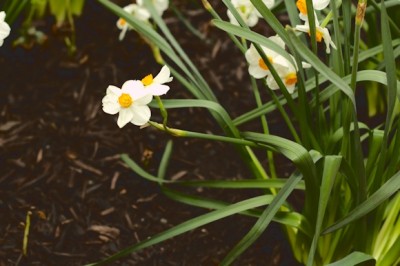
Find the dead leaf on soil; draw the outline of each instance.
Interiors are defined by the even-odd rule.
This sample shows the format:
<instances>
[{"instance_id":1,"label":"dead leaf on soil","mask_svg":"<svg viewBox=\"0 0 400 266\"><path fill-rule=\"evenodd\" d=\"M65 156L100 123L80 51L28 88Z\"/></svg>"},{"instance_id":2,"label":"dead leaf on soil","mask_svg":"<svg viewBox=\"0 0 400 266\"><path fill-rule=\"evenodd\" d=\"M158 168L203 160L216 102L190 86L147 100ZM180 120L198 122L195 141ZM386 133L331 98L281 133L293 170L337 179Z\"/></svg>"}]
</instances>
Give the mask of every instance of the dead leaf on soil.
<instances>
[{"instance_id":1,"label":"dead leaf on soil","mask_svg":"<svg viewBox=\"0 0 400 266\"><path fill-rule=\"evenodd\" d=\"M93 225L88 228L88 231L93 231L98 233L99 234L99 238L105 242L107 242L111 240L117 239L120 234L120 230L118 228L106 226L104 225Z\"/></svg>"},{"instance_id":2,"label":"dead leaf on soil","mask_svg":"<svg viewBox=\"0 0 400 266\"><path fill-rule=\"evenodd\" d=\"M21 123L20 121L9 121L7 122L2 125L0 125L0 131L7 131L11 129L13 127Z\"/></svg>"}]
</instances>

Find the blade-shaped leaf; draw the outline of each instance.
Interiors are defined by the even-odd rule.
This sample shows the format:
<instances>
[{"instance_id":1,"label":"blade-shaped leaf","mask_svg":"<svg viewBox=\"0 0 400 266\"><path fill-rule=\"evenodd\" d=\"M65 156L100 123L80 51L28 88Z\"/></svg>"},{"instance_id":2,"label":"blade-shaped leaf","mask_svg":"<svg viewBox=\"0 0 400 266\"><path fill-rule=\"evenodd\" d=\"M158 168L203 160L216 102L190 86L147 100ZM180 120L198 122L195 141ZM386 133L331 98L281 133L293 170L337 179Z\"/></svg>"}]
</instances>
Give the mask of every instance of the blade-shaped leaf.
<instances>
[{"instance_id":1,"label":"blade-shaped leaf","mask_svg":"<svg viewBox=\"0 0 400 266\"><path fill-rule=\"evenodd\" d=\"M99 262L92 263L85 266L93 266L109 264L110 263L129 254L164 241L179 235L207 224L221 219L232 215L238 213L265 205L268 198L267 194L264 196L260 196L245 200L228 206L191 219L165 231L132 246L128 247L117 253Z\"/></svg>"},{"instance_id":2,"label":"blade-shaped leaf","mask_svg":"<svg viewBox=\"0 0 400 266\"><path fill-rule=\"evenodd\" d=\"M356 265L360 263L372 260L374 260L374 259L371 255L364 253L356 251L355 251L344 258L340 260L333 263L328 264L327 266L344 266L344 265L348 266L352 265Z\"/></svg>"},{"instance_id":3,"label":"blade-shaped leaf","mask_svg":"<svg viewBox=\"0 0 400 266\"><path fill-rule=\"evenodd\" d=\"M292 175L288 180L286 184L277 194L274 199L271 203L263 212L260 217L255 224L242 240L233 248L220 264L221 266L225 266L230 264L251 245L254 243L254 242L265 230L287 198L293 191L297 184L301 180L301 176Z\"/></svg>"},{"instance_id":4,"label":"blade-shaped leaf","mask_svg":"<svg viewBox=\"0 0 400 266\"><path fill-rule=\"evenodd\" d=\"M339 221L334 224L326 229L321 233L327 234L339 229L343 227L353 221L365 215L376 208L381 204L387 199L400 190L400 172L398 172L394 175L383 185L372 195L354 209L347 215Z\"/></svg>"}]
</instances>

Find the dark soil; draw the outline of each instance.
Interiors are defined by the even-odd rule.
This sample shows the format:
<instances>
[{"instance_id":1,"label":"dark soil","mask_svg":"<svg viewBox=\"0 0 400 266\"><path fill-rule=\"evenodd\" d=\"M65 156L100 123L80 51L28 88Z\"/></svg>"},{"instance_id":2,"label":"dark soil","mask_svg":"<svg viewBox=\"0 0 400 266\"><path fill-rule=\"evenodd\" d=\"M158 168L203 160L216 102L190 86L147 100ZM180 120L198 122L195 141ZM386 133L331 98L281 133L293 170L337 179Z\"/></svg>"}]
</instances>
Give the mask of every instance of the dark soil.
<instances>
[{"instance_id":1,"label":"dark soil","mask_svg":"<svg viewBox=\"0 0 400 266\"><path fill-rule=\"evenodd\" d=\"M101 110L101 100L108 85L121 86L127 79L139 79L150 72L157 73L160 67L156 65L147 46L133 31L128 33L123 43L118 41L119 32L115 25L116 17L95 1L87 1L83 15L76 20L78 53L74 59L68 58L63 43L51 29L53 22L50 18L39 28L49 34L49 40L45 45L26 50L20 47L12 48L11 41L18 35L14 31L0 51L0 265L78 265L98 261L129 246L208 211L176 202L163 194L158 184L143 179L130 170L120 159L120 153L127 153L151 173L156 173L163 150L168 140L174 139L174 150L166 178L179 178L183 180L252 178L232 145L192 139L176 139L150 128L140 129L132 125L119 129L114 118ZM210 83L221 102L233 117L253 108L254 103L243 59L226 35L209 25L210 16L194 1L188 2L175 1L180 9L209 40L207 44L192 36L170 10L164 17L178 40L187 50L191 58ZM128 256L112 265L217 265L254 224L256 219L237 215L208 225ZM259 240L241 256L235 265L296 265L280 226L273 223ZM203 132L222 132L207 111L193 108L170 111L170 125L185 129ZM178 188L184 192L234 203L257 195L262 195L262 191L185 190ZM22 256L22 244L27 212L32 212L27 256ZM181 85L174 81L166 98L192 98ZM152 120L161 121L159 113L153 109Z\"/></svg>"}]
</instances>

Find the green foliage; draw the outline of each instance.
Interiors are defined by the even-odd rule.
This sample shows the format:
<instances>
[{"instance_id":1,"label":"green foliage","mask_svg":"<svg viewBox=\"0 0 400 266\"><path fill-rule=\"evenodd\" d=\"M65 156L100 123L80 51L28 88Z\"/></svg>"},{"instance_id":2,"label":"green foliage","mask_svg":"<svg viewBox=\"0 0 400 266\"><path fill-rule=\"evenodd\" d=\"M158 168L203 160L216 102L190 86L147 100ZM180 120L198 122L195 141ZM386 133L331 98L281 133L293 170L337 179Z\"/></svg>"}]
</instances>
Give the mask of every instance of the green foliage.
<instances>
[{"instance_id":1,"label":"green foliage","mask_svg":"<svg viewBox=\"0 0 400 266\"><path fill-rule=\"evenodd\" d=\"M170 31L149 0L145 5L157 27L144 23L108 0L97 0L108 9L127 21L131 27L151 45L158 63L169 65L173 75L196 99L173 99L153 102L150 107L162 109L163 123L150 122L151 126L177 137L196 138L231 143L235 146L253 175L244 180L186 181L175 181L168 179L168 167L173 150L171 141L167 144L157 175L146 172L126 154L122 155L123 161L135 172L150 181L159 183L164 193L175 200L198 207L212 209L209 213L184 222L147 240L134 245L94 265L111 262L126 255L219 219L235 214L247 215L255 218L254 225L223 259L221 265L229 265L258 239L272 221L279 223L284 227L295 258L306 265L353 265L364 262L376 261L378 265L395 265L398 261L400 230L399 214L400 210L400 122L396 105L400 96L399 70L395 60L400 54L400 31L393 18L399 11L398 1L384 1L379 5L372 0L369 8L365 0L360 0L357 7L350 1L331 1L327 11L320 11L309 20L311 43L308 36L299 35L296 25L300 23L295 5L290 1L280 1L278 7L269 8L260 0L250 0L264 21L286 44L287 50L265 36L252 30L231 1L222 0L237 21L236 26L223 20L207 0L202 2L214 19L213 24L228 35L243 54L252 43L269 71L267 79L258 82L252 77L251 84L255 98L254 108L234 119L218 101L211 88ZM221 136L167 127L167 111L179 108L206 108L224 132ZM182 193L178 189L186 186L205 187L212 189L257 189L266 195L235 203L229 203ZM384 90L383 98L376 97L376 110L386 105L386 117L376 129L360 120L359 95L365 88L376 95L376 90ZM297 91L290 95L279 65L271 61L265 51L278 54L289 64L295 65ZM268 128L268 118L277 109L292 134L292 139L270 134ZM322 56L317 40L318 26L330 28L336 49ZM274 171L273 156L282 156L290 161L294 170L288 178L278 178L280 171ZM287 199L296 188L304 191L306 201L301 213L295 211ZM260 123L260 132L242 132L241 125L255 121ZM292 25L284 27L278 18L275 8L288 13ZM255 148L264 150L269 161L267 167L261 163L262 159L253 152ZM276 79L278 91L273 91L268 78ZM306 0L307 10L313 11L313 1ZM271 96L262 98L259 89L265 89ZM310 64L313 70L306 70L302 62ZM382 29L373 29L378 20Z\"/></svg>"}]
</instances>

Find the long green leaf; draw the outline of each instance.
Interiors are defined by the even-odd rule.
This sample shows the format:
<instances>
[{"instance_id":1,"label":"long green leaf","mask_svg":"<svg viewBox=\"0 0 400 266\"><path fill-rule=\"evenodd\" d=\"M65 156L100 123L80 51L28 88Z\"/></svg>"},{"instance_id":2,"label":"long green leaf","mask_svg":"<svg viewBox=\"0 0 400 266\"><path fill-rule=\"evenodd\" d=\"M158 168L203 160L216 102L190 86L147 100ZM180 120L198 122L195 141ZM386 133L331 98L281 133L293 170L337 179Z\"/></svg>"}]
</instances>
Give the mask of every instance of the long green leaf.
<instances>
[{"instance_id":1,"label":"long green leaf","mask_svg":"<svg viewBox=\"0 0 400 266\"><path fill-rule=\"evenodd\" d=\"M268 48L283 56L284 57L290 62L294 63L293 60L286 51L277 44L264 36L258 33L254 32L247 28L243 28L232 24L231 23L219 20L212 20L213 24L217 27L227 32L243 38L248 40L252 42Z\"/></svg>"},{"instance_id":2,"label":"long green leaf","mask_svg":"<svg viewBox=\"0 0 400 266\"><path fill-rule=\"evenodd\" d=\"M176 226L154 236L134 245L130 246L115 254L99 262L92 263L85 266L92 266L103 265L108 264L118 259L126 256L132 253L145 248L156 244L172 238L179 235L207 224L238 213L265 205L268 199L268 195L264 195L245 200L231 205L208 213L191 219L184 222Z\"/></svg>"},{"instance_id":3,"label":"long green leaf","mask_svg":"<svg viewBox=\"0 0 400 266\"><path fill-rule=\"evenodd\" d=\"M165 36L183 60L189 67L199 85L197 89L201 90L208 100L217 101L217 100L211 89L209 87L207 83L202 76L199 71L192 62L169 30L164 21L158 13L155 8L152 1L144 1L144 5L149 11L153 20L154 20Z\"/></svg>"},{"instance_id":4,"label":"long green leaf","mask_svg":"<svg viewBox=\"0 0 400 266\"><path fill-rule=\"evenodd\" d=\"M219 180L205 181L201 180L187 181L175 182L180 185L200 187L211 188L237 189L246 189L253 188L257 189L274 188L282 188L287 181L287 179L283 179L273 178L275 179L255 180ZM302 180L296 187L296 189L303 190L305 189L305 185Z\"/></svg>"},{"instance_id":5,"label":"long green leaf","mask_svg":"<svg viewBox=\"0 0 400 266\"><path fill-rule=\"evenodd\" d=\"M266 6L263 2L262 0L250 0L252 3L256 8L264 19L271 27L282 39L287 45L290 45L289 37L287 33L281 23L276 17ZM288 48L292 49L292 46Z\"/></svg>"},{"instance_id":6,"label":"long green leaf","mask_svg":"<svg viewBox=\"0 0 400 266\"><path fill-rule=\"evenodd\" d=\"M319 239L323 221L324 219L326 209L329 199L331 195L332 188L336 177L339 171L342 158L341 156L326 156L324 161L324 165L322 179L319 196L318 208L317 215L317 219L315 227L315 231L308 257L307 266L312 266L313 265L315 253L317 248L318 240Z\"/></svg>"},{"instance_id":7,"label":"long green leaf","mask_svg":"<svg viewBox=\"0 0 400 266\"><path fill-rule=\"evenodd\" d=\"M373 194L363 202L360 204L347 215L333 225L325 229L322 233L327 234L337 230L365 215L373 210L381 204L387 199L396 193L400 190L400 171L394 175Z\"/></svg>"},{"instance_id":8,"label":"long green leaf","mask_svg":"<svg viewBox=\"0 0 400 266\"><path fill-rule=\"evenodd\" d=\"M142 177L150 181L156 182L158 183L162 182L166 182L167 183L172 181L161 179L153 175L152 175L139 166L135 161L130 158L128 154L121 154L121 159L136 173Z\"/></svg>"},{"instance_id":9,"label":"long green leaf","mask_svg":"<svg viewBox=\"0 0 400 266\"><path fill-rule=\"evenodd\" d=\"M172 199L179 202L190 205L203 208L212 209L220 209L230 205L230 204L225 202L191 195L186 194L173 190L163 187L162 189L165 194ZM307 235L310 235L309 227L305 226L307 223L305 219L301 214L294 212L281 211L277 213L272 221L298 229ZM263 211L256 209L250 209L252 210L246 210L238 214L259 218ZM269 197L265 204L270 204L275 196L271 195L268 195Z\"/></svg>"},{"instance_id":10,"label":"long green leaf","mask_svg":"<svg viewBox=\"0 0 400 266\"><path fill-rule=\"evenodd\" d=\"M161 159L157 175L159 179L163 179L165 178L166 170L167 170L170 158L172 152L173 144L172 140L169 140L166 145L162 159Z\"/></svg>"},{"instance_id":11,"label":"long green leaf","mask_svg":"<svg viewBox=\"0 0 400 266\"><path fill-rule=\"evenodd\" d=\"M192 108L194 107L205 108L209 110L214 114L215 114L218 121L220 125L225 125L229 128L230 132L233 132L233 135L237 137L238 133L237 128L233 125L232 121L229 116L225 109L219 104L215 102L204 100L199 100L193 99L195 100L184 99L186 100L163 100L164 107L167 109L180 108ZM153 107L157 107L157 105L154 101L150 106Z\"/></svg>"},{"instance_id":12,"label":"long green leaf","mask_svg":"<svg viewBox=\"0 0 400 266\"><path fill-rule=\"evenodd\" d=\"M315 223L316 215L314 211L317 207L318 201L318 190L320 181L317 176L317 171L313 160L309 152L301 145L295 142L278 136L261 134L252 132L246 132L242 134L245 139L252 141L262 146L264 146L272 150L280 153L286 157L294 163L302 173L304 177L306 188L306 200L304 214L308 217L311 224Z\"/></svg>"},{"instance_id":13,"label":"long green leaf","mask_svg":"<svg viewBox=\"0 0 400 266\"><path fill-rule=\"evenodd\" d=\"M313 53L305 46L295 34L291 28L288 33L289 33L290 41L292 42L295 49L304 59L304 60L312 65L315 69L329 80L334 84L341 90L342 90L344 94L348 96L353 105L353 109L356 110L356 106L355 97L353 92L346 82L343 81L341 77L340 77L335 73L327 66Z\"/></svg>"},{"instance_id":14,"label":"long green leaf","mask_svg":"<svg viewBox=\"0 0 400 266\"><path fill-rule=\"evenodd\" d=\"M355 251L344 258L340 260L333 263L328 264L327 266L352 266L357 265L360 263L372 260L374 260L374 259L371 255L356 251Z\"/></svg>"},{"instance_id":15,"label":"long green leaf","mask_svg":"<svg viewBox=\"0 0 400 266\"><path fill-rule=\"evenodd\" d=\"M242 240L233 248L220 264L221 266L225 266L230 264L251 245L257 240L257 239L265 230L287 198L293 191L297 184L301 180L301 176L292 175L288 180L285 186L280 190L271 203L263 212L260 217L255 224Z\"/></svg>"},{"instance_id":16,"label":"long green leaf","mask_svg":"<svg viewBox=\"0 0 400 266\"><path fill-rule=\"evenodd\" d=\"M262 105L261 107L255 108L248 112L241 115L233 120L233 123L237 126L258 118L259 116L270 113L276 109L276 107L271 101ZM384 85L387 85L386 73L381 71L373 70L362 70L357 73L357 82L366 81L371 81L380 83ZM339 89L335 84L331 84L321 92L320 97L320 102L326 101L332 97ZM309 80L306 84L307 91L311 90L312 86L313 80ZM400 100L400 81L397 81L397 96ZM350 83L351 76L349 75L343 78L343 82ZM280 102L282 105L286 104L286 100L280 97ZM326 78L318 77L322 84L322 82L326 81ZM297 94L293 94L294 99Z\"/></svg>"}]
</instances>

